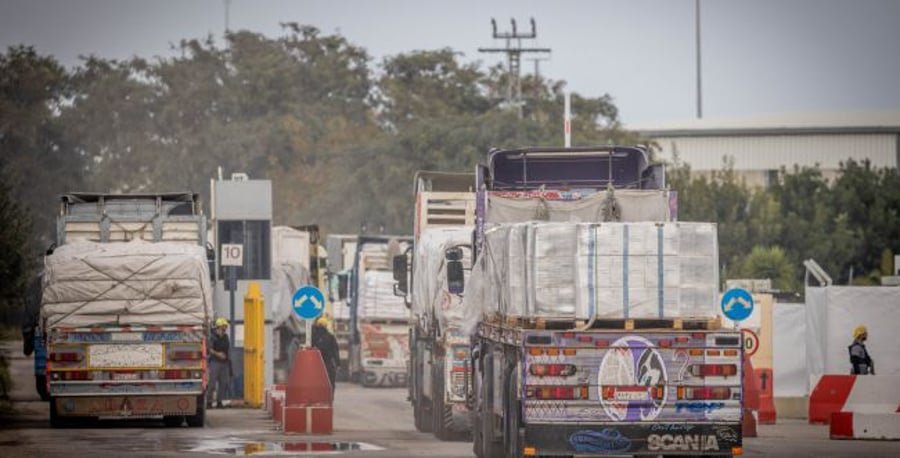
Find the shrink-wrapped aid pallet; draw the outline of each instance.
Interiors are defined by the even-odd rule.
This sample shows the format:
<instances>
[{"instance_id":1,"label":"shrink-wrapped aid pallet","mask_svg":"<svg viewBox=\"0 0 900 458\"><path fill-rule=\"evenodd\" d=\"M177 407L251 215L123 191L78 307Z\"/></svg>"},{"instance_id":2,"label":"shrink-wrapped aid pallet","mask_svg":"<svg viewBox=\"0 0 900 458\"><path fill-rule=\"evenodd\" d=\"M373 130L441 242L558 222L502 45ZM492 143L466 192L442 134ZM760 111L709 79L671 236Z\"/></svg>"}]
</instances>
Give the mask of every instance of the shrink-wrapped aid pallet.
<instances>
[{"instance_id":1,"label":"shrink-wrapped aid pallet","mask_svg":"<svg viewBox=\"0 0 900 458\"><path fill-rule=\"evenodd\" d=\"M364 273L360 286L360 297L358 314L361 319L389 319L404 320L408 319L408 312L402 298L393 294L393 275L391 271L377 270L371 270Z\"/></svg>"},{"instance_id":2,"label":"shrink-wrapped aid pallet","mask_svg":"<svg viewBox=\"0 0 900 458\"><path fill-rule=\"evenodd\" d=\"M575 313L576 293L576 270L575 257L578 241L577 232L582 225L569 223L547 223L527 226L527 234L528 262L522 262L532 280L528 289L527 310L529 315L545 317L550 316L571 316Z\"/></svg>"}]
</instances>

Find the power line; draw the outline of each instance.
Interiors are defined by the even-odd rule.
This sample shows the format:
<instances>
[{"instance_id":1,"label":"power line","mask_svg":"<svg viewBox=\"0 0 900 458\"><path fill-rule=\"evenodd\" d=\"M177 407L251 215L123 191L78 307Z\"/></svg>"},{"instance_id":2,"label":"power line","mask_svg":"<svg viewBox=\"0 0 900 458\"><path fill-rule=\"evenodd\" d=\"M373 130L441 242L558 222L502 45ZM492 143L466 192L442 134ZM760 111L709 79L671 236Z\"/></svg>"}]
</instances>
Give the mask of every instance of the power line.
<instances>
[{"instance_id":1,"label":"power line","mask_svg":"<svg viewBox=\"0 0 900 458\"><path fill-rule=\"evenodd\" d=\"M520 118L522 114L521 71L521 54L536 53L551 53L551 48L522 48L522 39L533 39L537 37L535 20L531 17L530 21L531 29L530 33L518 33L515 19L511 19L511 31L498 33L496 22L492 17L491 21L494 39L505 39L505 48L477 48L480 53L505 53L507 57L507 63L508 77L506 98L505 102L507 106L515 106Z\"/></svg>"}]
</instances>

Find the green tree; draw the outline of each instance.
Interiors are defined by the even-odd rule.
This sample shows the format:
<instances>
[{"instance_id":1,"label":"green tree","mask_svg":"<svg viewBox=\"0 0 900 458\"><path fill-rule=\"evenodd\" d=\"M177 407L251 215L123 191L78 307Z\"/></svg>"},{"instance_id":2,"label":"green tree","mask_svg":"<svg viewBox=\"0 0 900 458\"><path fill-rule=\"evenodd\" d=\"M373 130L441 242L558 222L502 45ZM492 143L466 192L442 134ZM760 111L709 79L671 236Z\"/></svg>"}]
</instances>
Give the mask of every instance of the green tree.
<instances>
[{"instance_id":1,"label":"green tree","mask_svg":"<svg viewBox=\"0 0 900 458\"><path fill-rule=\"evenodd\" d=\"M744 260L736 276L758 279L772 279L773 287L782 291L793 292L798 290L797 277L793 263L786 256L783 250L776 246L765 247L761 246L755 246Z\"/></svg>"}]
</instances>

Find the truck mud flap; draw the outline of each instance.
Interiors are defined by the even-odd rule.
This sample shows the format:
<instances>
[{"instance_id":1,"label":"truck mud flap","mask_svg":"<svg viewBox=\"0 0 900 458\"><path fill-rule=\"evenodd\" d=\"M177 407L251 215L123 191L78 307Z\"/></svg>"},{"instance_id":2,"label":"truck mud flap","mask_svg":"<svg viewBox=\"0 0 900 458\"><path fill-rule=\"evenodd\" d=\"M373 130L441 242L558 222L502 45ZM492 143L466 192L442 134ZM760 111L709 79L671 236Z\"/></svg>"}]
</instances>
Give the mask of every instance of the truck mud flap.
<instances>
[{"instance_id":1,"label":"truck mud flap","mask_svg":"<svg viewBox=\"0 0 900 458\"><path fill-rule=\"evenodd\" d=\"M122 396L55 398L56 410L59 416L80 416L103 417L132 418L163 416L176 416L193 415L197 413L197 394L186 394L174 396Z\"/></svg>"},{"instance_id":2,"label":"truck mud flap","mask_svg":"<svg viewBox=\"0 0 900 458\"><path fill-rule=\"evenodd\" d=\"M608 424L555 425L533 424L525 426L524 447L533 447L538 455L609 454L638 454L657 455L661 454L710 455L732 454L732 448L742 446L741 425L737 423L721 424L692 424L676 423L636 424Z\"/></svg>"}]
</instances>

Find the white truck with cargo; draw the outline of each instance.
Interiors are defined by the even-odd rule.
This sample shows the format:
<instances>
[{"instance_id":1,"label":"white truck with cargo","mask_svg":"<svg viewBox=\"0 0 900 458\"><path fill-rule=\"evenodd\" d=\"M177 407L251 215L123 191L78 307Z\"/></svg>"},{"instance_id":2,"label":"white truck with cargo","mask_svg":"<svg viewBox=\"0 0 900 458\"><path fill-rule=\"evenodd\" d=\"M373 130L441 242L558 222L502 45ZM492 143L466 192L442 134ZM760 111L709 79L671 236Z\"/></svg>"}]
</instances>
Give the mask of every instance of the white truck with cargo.
<instances>
[{"instance_id":1,"label":"white truck with cargo","mask_svg":"<svg viewBox=\"0 0 900 458\"><path fill-rule=\"evenodd\" d=\"M40 328L47 347L47 372L51 425L60 427L87 418L160 418L171 427L186 421L189 426L203 426L205 415L205 393L207 385L207 344L213 309L209 266L211 250L206 247L206 220L196 193L130 194L71 193L61 197L57 228L57 248L44 259Z\"/></svg>"},{"instance_id":2,"label":"white truck with cargo","mask_svg":"<svg viewBox=\"0 0 900 458\"><path fill-rule=\"evenodd\" d=\"M451 285L446 282L448 268L471 265L471 248L475 214L474 174L421 171L415 175L415 193L414 242L411 255L399 255L394 261L394 275L398 285L398 293L406 297L410 310L410 349L409 398L413 408L415 427L421 431L434 433L437 438L444 440L467 437L470 431L470 415L466 402L466 388L469 375L469 337L459 329L462 297L457 289L461 285ZM449 252L457 260L445 261Z\"/></svg>"},{"instance_id":3,"label":"white truck with cargo","mask_svg":"<svg viewBox=\"0 0 900 458\"><path fill-rule=\"evenodd\" d=\"M533 148L491 151L487 164L478 166L474 268L465 287L463 328L472 335L472 377L468 389L473 422L474 450L477 456L729 455L742 453L742 342L738 330L722 329L718 309L718 249L715 223L676 222L677 197L665 187L663 167L650 165L642 147L614 147L586 148Z\"/></svg>"}]
</instances>

